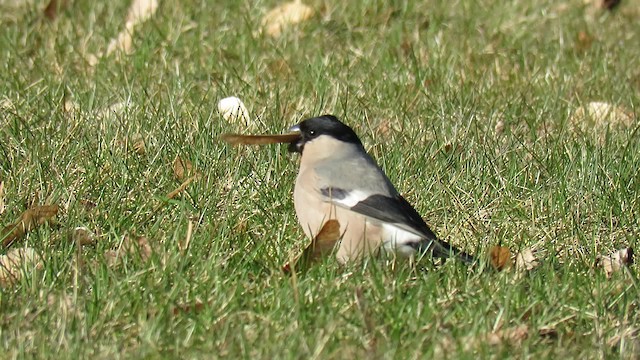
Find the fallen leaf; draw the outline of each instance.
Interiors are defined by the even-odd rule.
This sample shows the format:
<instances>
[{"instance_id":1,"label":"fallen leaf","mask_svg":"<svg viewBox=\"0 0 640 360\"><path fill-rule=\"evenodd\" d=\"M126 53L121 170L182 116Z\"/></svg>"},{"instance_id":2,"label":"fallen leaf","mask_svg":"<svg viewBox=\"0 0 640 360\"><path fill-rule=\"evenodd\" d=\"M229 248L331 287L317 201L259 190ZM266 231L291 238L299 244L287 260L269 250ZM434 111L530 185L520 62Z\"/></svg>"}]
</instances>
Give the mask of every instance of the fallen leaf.
<instances>
[{"instance_id":1,"label":"fallen leaf","mask_svg":"<svg viewBox=\"0 0 640 360\"><path fill-rule=\"evenodd\" d=\"M2 181L0 181L0 214L1 216L4 212L5 210L5 206L4 187L4 182Z\"/></svg>"},{"instance_id":2,"label":"fallen leaf","mask_svg":"<svg viewBox=\"0 0 640 360\"><path fill-rule=\"evenodd\" d=\"M140 155L144 155L146 152L146 147L144 139L141 134L134 134L131 140L133 148L136 153Z\"/></svg>"},{"instance_id":3,"label":"fallen leaf","mask_svg":"<svg viewBox=\"0 0 640 360\"><path fill-rule=\"evenodd\" d=\"M486 338L486 342L491 345L500 345L504 343L507 343L511 345L517 345L519 344L528 337L529 330L527 325L521 325L513 327L499 330L487 334Z\"/></svg>"},{"instance_id":4,"label":"fallen leaf","mask_svg":"<svg viewBox=\"0 0 640 360\"><path fill-rule=\"evenodd\" d=\"M192 163L189 160L183 159L178 155L174 160L173 165L173 169L175 178L179 181L184 181L187 177L192 176L197 174Z\"/></svg>"},{"instance_id":5,"label":"fallen leaf","mask_svg":"<svg viewBox=\"0 0 640 360\"><path fill-rule=\"evenodd\" d=\"M115 52L119 52L125 54L132 54L132 48L134 28L133 24L127 23L124 30L120 32L117 36L110 41L107 47L106 56L108 56Z\"/></svg>"},{"instance_id":6,"label":"fallen leaf","mask_svg":"<svg viewBox=\"0 0 640 360\"><path fill-rule=\"evenodd\" d=\"M461 144L458 144L454 146L451 142L449 142L444 145L443 149L445 153L453 154L454 153L459 153L463 151L463 148Z\"/></svg>"},{"instance_id":7,"label":"fallen leaf","mask_svg":"<svg viewBox=\"0 0 640 360\"><path fill-rule=\"evenodd\" d=\"M542 326L538 328L538 335L543 338L555 339L558 338L558 332L556 328L551 326Z\"/></svg>"},{"instance_id":8,"label":"fallen leaf","mask_svg":"<svg viewBox=\"0 0 640 360\"><path fill-rule=\"evenodd\" d=\"M223 134L221 137L222 140L230 144L235 145L263 145L279 143L291 143L298 140L300 137L300 133L291 133L289 134L263 135L253 135L231 134Z\"/></svg>"},{"instance_id":9,"label":"fallen leaf","mask_svg":"<svg viewBox=\"0 0 640 360\"><path fill-rule=\"evenodd\" d=\"M392 134L397 133L401 133L401 127L398 123L393 121L394 120L386 119L379 123L375 130L377 134L378 134L384 137L390 137Z\"/></svg>"},{"instance_id":10,"label":"fallen leaf","mask_svg":"<svg viewBox=\"0 0 640 360\"><path fill-rule=\"evenodd\" d=\"M140 23L144 22L150 18L156 11L158 7L158 0L134 0L130 6L127 15L124 29L114 38L110 42L106 51L106 57L115 52L120 52L126 54L132 53L132 41L135 27Z\"/></svg>"},{"instance_id":11,"label":"fallen leaf","mask_svg":"<svg viewBox=\"0 0 640 360\"><path fill-rule=\"evenodd\" d=\"M83 207L84 210L88 212L92 211L97 207L97 203L94 201L87 199L83 199L79 201Z\"/></svg>"},{"instance_id":12,"label":"fallen leaf","mask_svg":"<svg viewBox=\"0 0 640 360\"><path fill-rule=\"evenodd\" d=\"M597 256L595 266L603 268L608 279L614 273L620 270L626 266L633 264L633 250L630 246L626 248L620 249L614 252L608 256Z\"/></svg>"},{"instance_id":13,"label":"fallen leaf","mask_svg":"<svg viewBox=\"0 0 640 360\"><path fill-rule=\"evenodd\" d=\"M126 23L130 23L137 24L146 21L154 15L157 10L158 6L158 0L133 0L128 10L126 19Z\"/></svg>"},{"instance_id":14,"label":"fallen leaf","mask_svg":"<svg viewBox=\"0 0 640 360\"><path fill-rule=\"evenodd\" d=\"M539 264L533 253L531 249L524 249L516 254L515 261L515 267L516 271L524 272L525 271L529 271L533 269L539 265Z\"/></svg>"},{"instance_id":15,"label":"fallen leaf","mask_svg":"<svg viewBox=\"0 0 640 360\"><path fill-rule=\"evenodd\" d=\"M103 56L108 56L114 53L127 54L132 53L133 49L132 45L134 32L137 25L146 21L154 15L158 7L158 0L133 0L129 8L126 16L124 29L115 37L111 39L104 54L100 52L96 54L89 54L85 55L85 59L90 66L95 66Z\"/></svg>"},{"instance_id":16,"label":"fallen leaf","mask_svg":"<svg viewBox=\"0 0 640 360\"><path fill-rule=\"evenodd\" d=\"M153 250L151 247L147 238L143 236L139 236L141 237L137 237L135 242L136 250L134 251L138 251L143 261L145 261L150 258L153 252Z\"/></svg>"},{"instance_id":17,"label":"fallen leaf","mask_svg":"<svg viewBox=\"0 0 640 360\"><path fill-rule=\"evenodd\" d=\"M123 115L124 111L128 109L133 107L133 104L129 101L122 101L110 105L107 107L102 109L97 112L97 116L102 119L106 119L115 118Z\"/></svg>"},{"instance_id":18,"label":"fallen leaf","mask_svg":"<svg viewBox=\"0 0 640 360\"><path fill-rule=\"evenodd\" d=\"M614 335L607 340L607 345L612 348L624 349L624 351L620 354L633 355L625 358L638 358L638 354L640 354L640 344L638 341L638 335L640 335L640 328L635 324L631 324L626 320L619 325Z\"/></svg>"},{"instance_id":19,"label":"fallen leaf","mask_svg":"<svg viewBox=\"0 0 640 360\"><path fill-rule=\"evenodd\" d=\"M78 104L72 100L70 99L65 99L64 103L63 104L63 111L66 115L71 116L72 116L78 113L80 108Z\"/></svg>"},{"instance_id":20,"label":"fallen leaf","mask_svg":"<svg viewBox=\"0 0 640 360\"><path fill-rule=\"evenodd\" d=\"M0 102L0 109L5 110L15 110L16 107L15 106L11 100L5 97Z\"/></svg>"},{"instance_id":21,"label":"fallen leaf","mask_svg":"<svg viewBox=\"0 0 640 360\"><path fill-rule=\"evenodd\" d=\"M45 16L50 20L54 20L57 16L61 10L62 10L67 6L68 0L50 0L50 1L44 11Z\"/></svg>"},{"instance_id":22,"label":"fallen leaf","mask_svg":"<svg viewBox=\"0 0 640 360\"><path fill-rule=\"evenodd\" d=\"M209 305L197 300L195 303L191 304L180 304L175 306L172 310L172 314L175 316L179 315L181 313L191 313L193 314L198 313L205 309L206 305Z\"/></svg>"},{"instance_id":23,"label":"fallen leaf","mask_svg":"<svg viewBox=\"0 0 640 360\"><path fill-rule=\"evenodd\" d=\"M318 259L331 253L335 245L341 239L340 224L337 220L333 219L327 221L315 238L302 254L304 259L309 262L317 261Z\"/></svg>"},{"instance_id":24,"label":"fallen leaf","mask_svg":"<svg viewBox=\"0 0 640 360\"><path fill-rule=\"evenodd\" d=\"M218 110L222 117L228 122L236 124L240 122L246 128L250 128L254 126L249 113L245 105L239 98L235 97L226 97L228 98L221 99L218 103Z\"/></svg>"},{"instance_id":25,"label":"fallen leaf","mask_svg":"<svg viewBox=\"0 0 640 360\"><path fill-rule=\"evenodd\" d=\"M435 345L435 353L438 355L437 358L449 358L456 352L462 350L466 352L475 352L480 349L487 346L520 346L529 336L529 329L526 324L522 324L505 329L499 329L486 333L468 335L456 340L445 334L440 339ZM461 345L461 349L458 349L458 345Z\"/></svg>"},{"instance_id":26,"label":"fallen leaf","mask_svg":"<svg viewBox=\"0 0 640 360\"><path fill-rule=\"evenodd\" d=\"M22 278L22 270L29 271L29 269L38 268L42 268L42 263L39 257L36 253L34 249L28 247L24 248L16 249L11 249L4 255L0 255L0 284L3 288L14 284Z\"/></svg>"},{"instance_id":27,"label":"fallen leaf","mask_svg":"<svg viewBox=\"0 0 640 360\"><path fill-rule=\"evenodd\" d=\"M582 51L584 51L590 48L594 40L593 36L591 36L588 32L584 31L579 31L577 37L577 41L576 46L577 50Z\"/></svg>"},{"instance_id":28,"label":"fallen leaf","mask_svg":"<svg viewBox=\"0 0 640 360\"><path fill-rule=\"evenodd\" d=\"M620 4L621 0L600 0L600 7L604 9L611 10L612 10Z\"/></svg>"},{"instance_id":29,"label":"fallen leaf","mask_svg":"<svg viewBox=\"0 0 640 360\"><path fill-rule=\"evenodd\" d=\"M509 248L501 246L493 246L490 250L490 262L493 267L498 270L502 270L511 267L511 263L510 261L511 257L511 253Z\"/></svg>"},{"instance_id":30,"label":"fallen leaf","mask_svg":"<svg viewBox=\"0 0 640 360\"><path fill-rule=\"evenodd\" d=\"M269 11L262 19L262 29L270 36L275 37L279 37L284 29L288 27L302 22L310 18L315 14L312 8L304 4L299 0L285 3L278 6Z\"/></svg>"},{"instance_id":31,"label":"fallen leaf","mask_svg":"<svg viewBox=\"0 0 640 360\"><path fill-rule=\"evenodd\" d=\"M99 56L101 56L101 54L92 54L88 53L90 54L85 54L84 57L85 60L90 67L95 67L99 62Z\"/></svg>"},{"instance_id":32,"label":"fallen leaf","mask_svg":"<svg viewBox=\"0 0 640 360\"><path fill-rule=\"evenodd\" d=\"M604 102L590 102L585 106L579 107L573 114L570 119L574 131L578 131L584 133L593 133L601 142L606 134L605 128L614 129L623 129L632 126L634 122L634 118L632 113L620 107Z\"/></svg>"},{"instance_id":33,"label":"fallen leaf","mask_svg":"<svg viewBox=\"0 0 640 360\"><path fill-rule=\"evenodd\" d=\"M331 254L337 242L341 239L342 235L340 232L340 224L336 219L331 219L326 222L320 231L312 241L310 245L304 250L302 254L293 260L293 262L285 265L282 270L288 274L291 270L291 264L298 268L298 266L306 267L320 261L324 257Z\"/></svg>"},{"instance_id":34,"label":"fallen leaf","mask_svg":"<svg viewBox=\"0 0 640 360\"><path fill-rule=\"evenodd\" d=\"M494 128L494 131L495 135L500 135L504 132L505 126L505 124L503 120L498 120Z\"/></svg>"},{"instance_id":35,"label":"fallen leaf","mask_svg":"<svg viewBox=\"0 0 640 360\"><path fill-rule=\"evenodd\" d=\"M76 227L72 233L72 241L78 246L94 245L96 241L95 234L85 227Z\"/></svg>"},{"instance_id":36,"label":"fallen leaf","mask_svg":"<svg viewBox=\"0 0 640 360\"><path fill-rule=\"evenodd\" d=\"M22 213L19 220L15 223L7 226L0 231L0 236L3 240L2 243L4 247L9 247L16 241L38 226L48 222L56 215L59 209L58 205L47 205L45 206L37 206L29 209Z\"/></svg>"}]
</instances>

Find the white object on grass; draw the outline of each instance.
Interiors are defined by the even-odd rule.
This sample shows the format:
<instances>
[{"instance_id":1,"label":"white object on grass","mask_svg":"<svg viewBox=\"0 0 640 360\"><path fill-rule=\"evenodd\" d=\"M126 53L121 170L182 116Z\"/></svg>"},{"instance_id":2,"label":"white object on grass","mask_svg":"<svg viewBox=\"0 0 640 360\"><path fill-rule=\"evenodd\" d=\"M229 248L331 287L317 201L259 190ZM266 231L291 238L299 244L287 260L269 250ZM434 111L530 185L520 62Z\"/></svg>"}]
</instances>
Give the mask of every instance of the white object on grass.
<instances>
[{"instance_id":1,"label":"white object on grass","mask_svg":"<svg viewBox=\"0 0 640 360\"><path fill-rule=\"evenodd\" d=\"M245 126L249 127L251 125L249 113L242 101L236 97L228 97L219 101L218 106L218 110L225 120L233 123L242 122Z\"/></svg>"}]
</instances>

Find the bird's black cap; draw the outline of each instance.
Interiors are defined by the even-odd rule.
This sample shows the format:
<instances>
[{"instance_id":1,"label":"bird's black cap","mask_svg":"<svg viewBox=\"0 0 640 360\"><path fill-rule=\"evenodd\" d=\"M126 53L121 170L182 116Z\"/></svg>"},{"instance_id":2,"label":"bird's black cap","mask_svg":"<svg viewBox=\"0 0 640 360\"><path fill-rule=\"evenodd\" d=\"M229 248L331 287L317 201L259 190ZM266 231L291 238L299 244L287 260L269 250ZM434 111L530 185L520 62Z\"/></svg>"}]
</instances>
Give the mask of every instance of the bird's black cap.
<instances>
[{"instance_id":1,"label":"bird's black cap","mask_svg":"<svg viewBox=\"0 0 640 360\"><path fill-rule=\"evenodd\" d=\"M294 131L299 131L301 135L299 139L289 145L289 151L302 153L305 143L314 139L322 135L330 136L338 140L362 146L362 144L355 132L350 127L343 123L336 117L332 115L322 115L322 116L305 119L300 123L289 130Z\"/></svg>"}]
</instances>

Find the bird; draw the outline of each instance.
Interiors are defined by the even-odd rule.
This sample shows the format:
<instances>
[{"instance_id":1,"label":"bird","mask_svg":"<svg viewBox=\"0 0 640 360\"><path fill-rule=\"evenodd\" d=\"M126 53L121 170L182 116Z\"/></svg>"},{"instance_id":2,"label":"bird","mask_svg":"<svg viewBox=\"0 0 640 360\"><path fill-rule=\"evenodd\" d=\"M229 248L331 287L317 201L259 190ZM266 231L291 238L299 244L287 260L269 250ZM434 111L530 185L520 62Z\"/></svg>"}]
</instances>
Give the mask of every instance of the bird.
<instances>
[{"instance_id":1,"label":"bird","mask_svg":"<svg viewBox=\"0 0 640 360\"><path fill-rule=\"evenodd\" d=\"M411 204L401 196L382 169L367 152L354 130L331 114L305 119L288 130L298 135L288 146L288 152L300 154L299 169L293 191L294 205L299 224L307 237L313 240L326 222L334 218L340 225L341 239L337 245L336 257L339 263L346 264L380 252L391 253L400 258L413 258L429 254L437 258L455 257L467 264L475 263L474 257L438 238Z\"/></svg>"}]
</instances>

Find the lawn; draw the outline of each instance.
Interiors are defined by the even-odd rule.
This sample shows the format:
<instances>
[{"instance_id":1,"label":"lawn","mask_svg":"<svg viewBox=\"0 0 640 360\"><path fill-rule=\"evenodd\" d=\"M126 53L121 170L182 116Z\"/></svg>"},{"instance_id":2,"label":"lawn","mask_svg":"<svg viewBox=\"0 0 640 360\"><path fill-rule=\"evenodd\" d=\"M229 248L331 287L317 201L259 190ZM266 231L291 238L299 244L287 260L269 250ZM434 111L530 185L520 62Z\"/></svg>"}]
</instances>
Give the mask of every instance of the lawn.
<instances>
[{"instance_id":1,"label":"lawn","mask_svg":"<svg viewBox=\"0 0 640 360\"><path fill-rule=\"evenodd\" d=\"M274 1L161 1L156 12L133 27L129 51L110 51L110 41L123 30L130 2L63 1L45 15L46 0L0 2L0 227L3 240L14 237L1 253L33 248L35 260L22 262L0 281L2 358L308 358L319 359L394 358L640 358L640 296L634 264L609 274L595 262L620 248L640 249L640 147L638 113L640 102L640 6L631 0L607 11L587 1L342 1L306 0L314 15L300 23L283 26L278 37L261 30L264 14L281 3ZM280 134L304 118L332 113L353 127L396 186L442 238L486 260L495 246L508 247L513 255L531 249L539 265L530 270L495 270L488 262L469 269L455 260L441 264L424 257L416 264L375 258L341 267L332 257L287 276L281 268L309 244L297 223L291 194L299 160L282 145L233 147L218 139L225 132ZM222 117L217 102L230 95L242 99L250 114L249 124ZM37 216L37 209L54 209L54 216ZM26 210L32 226L19 226ZM610 110L606 116L592 109L596 105Z\"/></svg>"}]
</instances>

